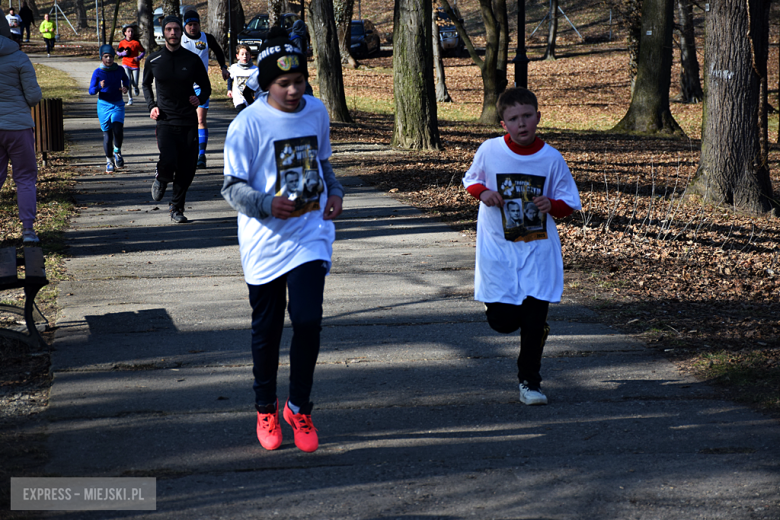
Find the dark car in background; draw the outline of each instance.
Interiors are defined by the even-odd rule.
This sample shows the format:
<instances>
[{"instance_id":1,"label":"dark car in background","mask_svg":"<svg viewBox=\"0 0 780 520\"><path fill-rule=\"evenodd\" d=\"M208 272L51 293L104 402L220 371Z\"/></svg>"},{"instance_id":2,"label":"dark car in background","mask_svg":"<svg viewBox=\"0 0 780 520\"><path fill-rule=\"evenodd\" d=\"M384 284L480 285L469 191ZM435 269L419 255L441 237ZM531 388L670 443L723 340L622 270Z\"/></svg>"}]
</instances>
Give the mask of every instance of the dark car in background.
<instances>
[{"instance_id":1,"label":"dark car in background","mask_svg":"<svg viewBox=\"0 0 780 520\"><path fill-rule=\"evenodd\" d=\"M380 37L373 23L370 20L365 19L361 20L351 20L351 35L350 52L354 58L364 58L380 50Z\"/></svg>"},{"instance_id":2,"label":"dark car in background","mask_svg":"<svg viewBox=\"0 0 780 520\"><path fill-rule=\"evenodd\" d=\"M266 13L254 16L241 32L237 35L237 42L240 44L245 44L249 46L252 56L256 56L262 43L267 38L270 28L269 17ZM287 13L282 15L281 27L283 28L290 34L293 24L301 18L297 15L292 13Z\"/></svg>"}]
</instances>

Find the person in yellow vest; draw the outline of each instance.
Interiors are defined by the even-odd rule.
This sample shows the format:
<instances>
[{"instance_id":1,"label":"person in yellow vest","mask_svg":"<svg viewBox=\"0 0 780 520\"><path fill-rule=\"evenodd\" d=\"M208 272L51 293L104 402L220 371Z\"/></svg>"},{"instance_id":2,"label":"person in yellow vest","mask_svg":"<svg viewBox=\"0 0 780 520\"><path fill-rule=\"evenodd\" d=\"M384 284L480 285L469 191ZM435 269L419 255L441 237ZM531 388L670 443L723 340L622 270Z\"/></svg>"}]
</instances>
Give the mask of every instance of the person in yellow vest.
<instances>
[{"instance_id":1,"label":"person in yellow vest","mask_svg":"<svg viewBox=\"0 0 780 520\"><path fill-rule=\"evenodd\" d=\"M56 22L50 21L50 17L47 12L44 16L44 20L41 25L39 29L43 36L46 44L47 55L49 58L54 47L56 28Z\"/></svg>"}]
</instances>

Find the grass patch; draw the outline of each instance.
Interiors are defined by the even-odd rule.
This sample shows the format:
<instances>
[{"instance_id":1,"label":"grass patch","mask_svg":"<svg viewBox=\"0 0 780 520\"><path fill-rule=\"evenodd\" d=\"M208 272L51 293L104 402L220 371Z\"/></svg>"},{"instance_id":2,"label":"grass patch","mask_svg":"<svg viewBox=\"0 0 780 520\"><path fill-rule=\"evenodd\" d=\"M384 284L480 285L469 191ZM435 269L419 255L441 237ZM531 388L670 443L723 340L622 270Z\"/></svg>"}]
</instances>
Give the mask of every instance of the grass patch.
<instances>
[{"instance_id":1,"label":"grass patch","mask_svg":"<svg viewBox=\"0 0 780 520\"><path fill-rule=\"evenodd\" d=\"M45 99L55 99L60 98L65 102L72 101L78 98L82 93L77 87L76 81L66 73L54 68L39 64L34 64L37 80Z\"/></svg>"},{"instance_id":2,"label":"grass patch","mask_svg":"<svg viewBox=\"0 0 780 520\"><path fill-rule=\"evenodd\" d=\"M722 350L697 356L690 361L692 370L699 377L736 390L730 393L734 399L756 405L768 410L777 410L780 406L780 351L776 349L756 349L736 352Z\"/></svg>"}]
</instances>

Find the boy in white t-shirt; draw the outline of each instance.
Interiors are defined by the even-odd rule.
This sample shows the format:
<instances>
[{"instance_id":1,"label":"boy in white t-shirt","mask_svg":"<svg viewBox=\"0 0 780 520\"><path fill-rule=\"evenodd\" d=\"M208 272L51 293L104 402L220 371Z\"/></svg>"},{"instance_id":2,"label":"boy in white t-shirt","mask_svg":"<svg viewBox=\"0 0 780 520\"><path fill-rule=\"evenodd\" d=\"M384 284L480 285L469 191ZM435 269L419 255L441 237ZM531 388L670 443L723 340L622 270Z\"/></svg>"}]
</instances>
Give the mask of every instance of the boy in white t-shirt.
<instances>
[{"instance_id":1,"label":"boy in white t-shirt","mask_svg":"<svg viewBox=\"0 0 780 520\"><path fill-rule=\"evenodd\" d=\"M252 62L252 60L249 47L243 43L236 46L236 58L237 62L231 65L228 70L230 76L228 80L228 97L232 99L236 110L240 112L253 102L253 98L248 91L245 90L248 78L258 69Z\"/></svg>"},{"instance_id":2,"label":"boy in white t-shirt","mask_svg":"<svg viewBox=\"0 0 780 520\"><path fill-rule=\"evenodd\" d=\"M562 218L581 208L577 187L562 155L535 135L541 117L536 96L525 88L513 88L505 91L499 98L497 106L501 124L508 134L486 141L480 147L462 181L468 192L481 201L478 214L475 280L475 299L485 303L488 323L495 331L508 334L521 329L521 345L517 363L520 394L520 401L528 405L547 404L547 397L542 393L540 372L543 349L549 330L546 320L550 302L559 302L563 291L563 266L560 240L553 217Z\"/></svg>"},{"instance_id":3,"label":"boy in white t-shirt","mask_svg":"<svg viewBox=\"0 0 780 520\"><path fill-rule=\"evenodd\" d=\"M281 445L282 439L276 390L280 343L283 329L286 300L289 294L288 310L293 330L289 356L290 368L289 396L282 417L293 427L295 444L301 451L312 452L318 448L318 436L311 419L312 404L310 400L314 371L319 351L324 281L330 268L335 229L332 220L342 212L343 190L330 165L329 117L322 102L305 94L304 57L288 38L284 29L274 27L258 52L258 80L264 93L251 105L239 113L229 127L226 139L223 196L238 212L238 234L241 259L252 309L252 352L258 440L266 450L275 450ZM317 182L308 186L299 180L317 176Z\"/></svg>"}]
</instances>

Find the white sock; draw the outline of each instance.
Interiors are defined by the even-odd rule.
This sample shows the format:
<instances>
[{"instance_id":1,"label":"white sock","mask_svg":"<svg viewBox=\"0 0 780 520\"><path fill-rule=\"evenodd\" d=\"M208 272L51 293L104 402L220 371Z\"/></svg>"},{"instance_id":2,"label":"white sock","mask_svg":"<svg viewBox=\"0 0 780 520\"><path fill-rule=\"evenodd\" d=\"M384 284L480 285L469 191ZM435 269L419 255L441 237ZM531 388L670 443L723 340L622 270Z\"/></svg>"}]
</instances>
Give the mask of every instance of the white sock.
<instances>
[{"instance_id":1,"label":"white sock","mask_svg":"<svg viewBox=\"0 0 780 520\"><path fill-rule=\"evenodd\" d=\"M289 399L287 404L290 409L293 413L293 414L298 415L300 411L300 407L294 405Z\"/></svg>"}]
</instances>

